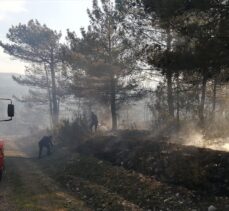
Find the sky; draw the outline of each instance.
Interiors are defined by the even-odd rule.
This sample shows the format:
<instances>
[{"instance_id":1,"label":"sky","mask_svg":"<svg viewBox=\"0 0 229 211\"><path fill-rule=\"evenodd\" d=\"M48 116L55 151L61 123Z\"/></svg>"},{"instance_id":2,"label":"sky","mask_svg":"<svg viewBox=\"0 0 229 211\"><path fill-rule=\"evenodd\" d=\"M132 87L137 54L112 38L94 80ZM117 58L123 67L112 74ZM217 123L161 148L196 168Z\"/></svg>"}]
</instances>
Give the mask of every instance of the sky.
<instances>
[{"instance_id":1,"label":"sky","mask_svg":"<svg viewBox=\"0 0 229 211\"><path fill-rule=\"evenodd\" d=\"M46 24L50 28L62 32L64 38L66 34L66 30L69 29L76 32L78 34L80 34L80 27L88 27L89 21L86 10L91 8L92 4L92 0L0 0L0 40L7 43L6 35L9 29L13 25L18 25L19 23L26 24L29 20L33 19L37 19L41 24ZM20 61L15 59L4 53L2 49L0 49L0 72L17 73L24 74L24 67L26 64Z\"/></svg>"}]
</instances>

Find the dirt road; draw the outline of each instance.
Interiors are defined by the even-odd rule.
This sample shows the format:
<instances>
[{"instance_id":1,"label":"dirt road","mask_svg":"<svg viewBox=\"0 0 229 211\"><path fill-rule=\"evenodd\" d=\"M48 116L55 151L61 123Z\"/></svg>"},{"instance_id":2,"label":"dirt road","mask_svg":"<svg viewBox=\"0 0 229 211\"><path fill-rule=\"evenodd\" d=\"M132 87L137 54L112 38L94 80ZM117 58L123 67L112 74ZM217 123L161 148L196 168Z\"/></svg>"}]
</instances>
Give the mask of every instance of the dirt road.
<instances>
[{"instance_id":1,"label":"dirt road","mask_svg":"<svg viewBox=\"0 0 229 211\"><path fill-rule=\"evenodd\" d=\"M26 153L20 150L15 143L16 141L11 140L6 142L6 147L5 151L6 159L6 169L4 177L0 185L0 203L1 205L0 210L3 211L7 210L8 211L50 211L66 211L70 210L85 211L91 210L86 207L82 201L57 185L54 180L44 173L36 163L37 158L31 154Z\"/></svg>"}]
</instances>

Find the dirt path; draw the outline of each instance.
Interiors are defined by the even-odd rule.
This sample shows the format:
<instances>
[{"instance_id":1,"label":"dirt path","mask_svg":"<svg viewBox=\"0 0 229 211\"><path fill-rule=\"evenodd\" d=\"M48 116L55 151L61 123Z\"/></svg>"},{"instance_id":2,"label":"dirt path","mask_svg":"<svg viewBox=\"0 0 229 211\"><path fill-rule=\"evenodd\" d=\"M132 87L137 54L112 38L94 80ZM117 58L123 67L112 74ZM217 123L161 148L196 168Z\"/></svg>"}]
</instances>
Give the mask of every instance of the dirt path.
<instances>
[{"instance_id":1,"label":"dirt path","mask_svg":"<svg viewBox=\"0 0 229 211\"><path fill-rule=\"evenodd\" d=\"M80 199L72 195L61 188L57 186L53 179L48 176L36 165L35 158L30 157L26 154L20 151L16 146L15 141L7 141L5 153L6 157L6 171L2 182L0 185L0 202L1 206L0 210L3 211L7 210L8 211L49 211L66 211L70 210L83 211L87 211L89 210Z\"/></svg>"}]
</instances>

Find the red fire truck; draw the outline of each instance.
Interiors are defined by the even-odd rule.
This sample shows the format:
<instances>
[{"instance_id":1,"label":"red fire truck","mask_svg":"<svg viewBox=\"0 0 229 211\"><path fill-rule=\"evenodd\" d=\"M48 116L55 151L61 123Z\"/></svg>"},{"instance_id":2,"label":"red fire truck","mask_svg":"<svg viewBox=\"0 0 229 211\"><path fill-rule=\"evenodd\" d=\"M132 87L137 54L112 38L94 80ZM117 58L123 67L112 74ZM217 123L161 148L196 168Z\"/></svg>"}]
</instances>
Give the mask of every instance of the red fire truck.
<instances>
[{"instance_id":1,"label":"red fire truck","mask_svg":"<svg viewBox=\"0 0 229 211\"><path fill-rule=\"evenodd\" d=\"M0 98L1 102L2 100L5 101L10 101L10 104L8 104L8 110L7 108L8 117L10 118L5 119L1 119L0 122L11 121L12 119L13 116L14 118L14 105L12 104L12 100L10 99ZM0 140L0 181L1 181L4 169L4 140Z\"/></svg>"}]
</instances>

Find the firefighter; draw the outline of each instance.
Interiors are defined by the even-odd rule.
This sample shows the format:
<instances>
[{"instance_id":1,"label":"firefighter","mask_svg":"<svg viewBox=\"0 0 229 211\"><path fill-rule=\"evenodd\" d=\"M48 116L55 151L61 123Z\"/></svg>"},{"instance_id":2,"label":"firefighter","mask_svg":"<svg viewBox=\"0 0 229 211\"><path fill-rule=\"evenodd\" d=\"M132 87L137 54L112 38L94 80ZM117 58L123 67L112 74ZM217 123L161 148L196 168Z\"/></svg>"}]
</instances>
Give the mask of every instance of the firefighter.
<instances>
[{"instance_id":1,"label":"firefighter","mask_svg":"<svg viewBox=\"0 0 229 211\"><path fill-rule=\"evenodd\" d=\"M47 155L50 155L51 153L51 149L53 146L52 140L52 136L45 136L40 140L38 146L39 144L39 158L41 158L43 148L46 148L47 150Z\"/></svg>"},{"instance_id":2,"label":"firefighter","mask_svg":"<svg viewBox=\"0 0 229 211\"><path fill-rule=\"evenodd\" d=\"M91 116L90 127L90 131L93 132L93 126L94 128L95 133L97 130L98 124L98 120L97 115L93 112L91 112Z\"/></svg>"}]
</instances>

